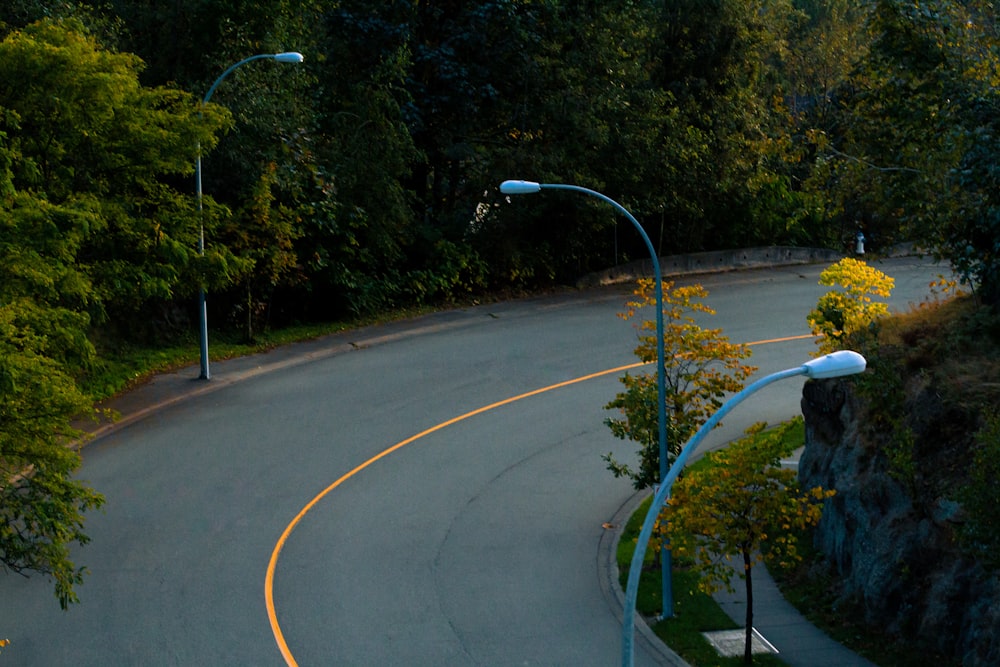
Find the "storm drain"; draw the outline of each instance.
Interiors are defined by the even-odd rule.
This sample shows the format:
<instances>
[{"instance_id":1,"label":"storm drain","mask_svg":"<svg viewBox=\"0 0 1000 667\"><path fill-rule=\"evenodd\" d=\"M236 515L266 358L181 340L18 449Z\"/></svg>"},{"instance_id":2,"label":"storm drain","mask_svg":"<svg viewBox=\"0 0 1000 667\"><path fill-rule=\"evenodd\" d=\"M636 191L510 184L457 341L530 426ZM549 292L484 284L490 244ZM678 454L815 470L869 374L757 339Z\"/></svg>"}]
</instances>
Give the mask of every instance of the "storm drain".
<instances>
[{"instance_id":1,"label":"storm drain","mask_svg":"<svg viewBox=\"0 0 1000 667\"><path fill-rule=\"evenodd\" d=\"M741 629L709 632L701 633L705 637L721 656L726 657L743 656L745 647L745 630ZM759 633L754 627L751 636L751 651L755 654L773 653L777 654L778 650Z\"/></svg>"}]
</instances>

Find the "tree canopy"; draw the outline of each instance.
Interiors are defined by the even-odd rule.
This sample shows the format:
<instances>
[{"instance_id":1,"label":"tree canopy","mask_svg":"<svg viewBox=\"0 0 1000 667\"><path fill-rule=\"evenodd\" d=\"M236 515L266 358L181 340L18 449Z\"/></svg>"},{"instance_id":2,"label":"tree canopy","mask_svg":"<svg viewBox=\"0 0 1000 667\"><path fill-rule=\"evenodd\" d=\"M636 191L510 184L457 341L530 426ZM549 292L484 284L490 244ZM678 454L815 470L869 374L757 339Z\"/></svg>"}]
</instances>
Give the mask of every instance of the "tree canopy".
<instances>
[{"instance_id":1,"label":"tree canopy","mask_svg":"<svg viewBox=\"0 0 1000 667\"><path fill-rule=\"evenodd\" d=\"M81 464L79 454L67 446L68 442L83 435L71 425L72 418L88 414L90 403L75 381L74 371L92 360L94 349L85 335L89 319L84 309L90 293L90 283L73 262L94 214L83 206L59 206L13 190L9 172L0 175L4 205L0 210L0 568L20 573L37 572L50 576L55 582L55 592L62 607L75 600L74 585L81 582L83 571L69 560L69 544L89 541L83 529L83 513L100 505L103 498L70 474ZM0 140L0 160L11 157L5 142Z\"/></svg>"},{"instance_id":2,"label":"tree canopy","mask_svg":"<svg viewBox=\"0 0 1000 667\"><path fill-rule=\"evenodd\" d=\"M205 151L205 194L224 207L210 207L206 262L191 260L190 184L174 177L172 193L153 187L140 171L115 187L131 188L134 206L163 211L157 262L145 254L117 258L106 269L133 273L123 302L182 298L191 282L212 286L216 322L244 321L247 284L255 284L254 311L284 313L284 318L331 317L417 302L442 302L490 290L537 288L645 254L644 246L603 207L561 194L507 203L495 187L506 178L575 183L603 191L633 210L661 254L761 244L801 244L845 248L860 225L876 251L898 240L912 240L953 261L987 298L992 298L995 135L998 70L997 28L987 1L739 0L577 3L506 0L472 3L389 3L233 0L162 3L18 0L0 13L10 28L24 28L39 17L73 17L84 39L107 48L89 67L138 73L139 91L118 86L118 95L149 95L171 117L166 89L201 96L224 67L251 54L298 50L307 55L301 67L261 63L236 71L212 101L232 112L231 121L210 104L211 122L184 126L140 125L175 137L171 155L122 155L119 147L63 137L52 148L93 165L81 173L97 188L114 164L95 152L109 148L118 157L182 176L199 138ZM257 258L237 229L285 219L295 230L263 229L288 240L281 271ZM270 182L273 215L247 206L264 180ZM52 67L28 95L74 83ZM26 127L42 141L60 129ZM121 239L102 234L100 256Z\"/></svg>"},{"instance_id":3,"label":"tree canopy","mask_svg":"<svg viewBox=\"0 0 1000 667\"><path fill-rule=\"evenodd\" d=\"M46 21L9 34L0 44L0 129L8 141L10 188L45 203L89 212L74 256L89 279L89 307L98 320L108 314L133 315L154 300L162 301L193 292L201 279L194 259L199 221L191 198L169 179L192 174L198 144L210 149L229 119L225 111L211 106L202 113L192 96L174 88L147 88L138 83L142 62L132 55L108 51L75 20L61 23ZM225 263L227 253L221 253L207 262Z\"/></svg>"}]
</instances>

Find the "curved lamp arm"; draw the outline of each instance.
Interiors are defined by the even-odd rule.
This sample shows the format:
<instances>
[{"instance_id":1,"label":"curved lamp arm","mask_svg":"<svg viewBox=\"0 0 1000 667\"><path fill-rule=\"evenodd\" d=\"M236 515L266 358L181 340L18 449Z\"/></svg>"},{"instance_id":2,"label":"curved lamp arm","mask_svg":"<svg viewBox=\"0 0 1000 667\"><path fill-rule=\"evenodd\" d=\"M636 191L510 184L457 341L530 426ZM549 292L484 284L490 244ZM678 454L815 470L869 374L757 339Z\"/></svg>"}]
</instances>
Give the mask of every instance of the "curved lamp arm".
<instances>
[{"instance_id":1,"label":"curved lamp arm","mask_svg":"<svg viewBox=\"0 0 1000 667\"><path fill-rule=\"evenodd\" d=\"M274 54L260 54L248 57L235 63L226 69L213 83L206 94L203 99L203 104L207 104L219 84L232 72L239 67L249 62L264 59L271 59L278 62L289 63L303 63L304 57L301 53L295 52L283 52Z\"/></svg>"}]
</instances>

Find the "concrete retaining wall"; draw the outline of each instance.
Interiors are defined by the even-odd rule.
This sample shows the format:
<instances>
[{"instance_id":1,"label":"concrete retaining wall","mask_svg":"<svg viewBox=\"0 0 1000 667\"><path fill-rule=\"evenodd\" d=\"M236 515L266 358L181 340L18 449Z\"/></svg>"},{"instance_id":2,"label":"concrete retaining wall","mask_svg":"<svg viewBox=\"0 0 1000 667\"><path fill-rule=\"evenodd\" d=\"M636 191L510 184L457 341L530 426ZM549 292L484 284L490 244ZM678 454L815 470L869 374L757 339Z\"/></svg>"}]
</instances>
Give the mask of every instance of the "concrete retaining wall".
<instances>
[{"instance_id":1,"label":"concrete retaining wall","mask_svg":"<svg viewBox=\"0 0 1000 667\"><path fill-rule=\"evenodd\" d=\"M667 277L753 268L762 268L774 266L819 263L835 263L844 257L844 253L830 249L804 248L784 246L769 246L756 248L714 251L659 257L662 276ZM641 277L651 277L653 273L651 260L647 259L621 265L583 276L576 284L580 288L634 281Z\"/></svg>"}]
</instances>

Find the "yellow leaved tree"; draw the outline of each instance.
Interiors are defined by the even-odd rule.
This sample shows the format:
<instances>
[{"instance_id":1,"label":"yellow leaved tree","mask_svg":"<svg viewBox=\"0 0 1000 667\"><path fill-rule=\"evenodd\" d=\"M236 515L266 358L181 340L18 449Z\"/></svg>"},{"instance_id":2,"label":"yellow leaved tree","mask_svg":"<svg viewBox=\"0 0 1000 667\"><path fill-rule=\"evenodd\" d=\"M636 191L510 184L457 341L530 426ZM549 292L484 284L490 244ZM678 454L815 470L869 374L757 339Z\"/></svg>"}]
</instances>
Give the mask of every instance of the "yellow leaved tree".
<instances>
[{"instance_id":1,"label":"yellow leaved tree","mask_svg":"<svg viewBox=\"0 0 1000 667\"><path fill-rule=\"evenodd\" d=\"M875 301L873 297L889 298L894 285L894 279L861 261L848 257L830 266L820 274L820 284L826 286L836 286L841 289L828 292L818 300L816 308L806 317L813 333L822 337L817 341L822 355L842 348L845 337L874 331L878 320L888 313L888 306L883 302Z\"/></svg>"},{"instance_id":2,"label":"yellow leaved tree","mask_svg":"<svg viewBox=\"0 0 1000 667\"><path fill-rule=\"evenodd\" d=\"M699 577L699 588L708 594L721 589L733 590L732 579L737 575L745 581L746 613L745 662L752 663L751 634L753 619L753 586L752 569L762 558L760 548L766 544L771 555L784 565L800 560L797 548L796 532L816 524L820 519L823 501L836 493L819 487L806 490L800 489L795 471L781 467L780 461L795 446L788 444L785 435L795 422L768 431L762 422L748 429L746 436L723 449L707 454L709 462L692 468L674 484L669 502L662 510L655 528L655 546L669 545L670 552L679 558L690 558Z\"/></svg>"},{"instance_id":3,"label":"yellow leaved tree","mask_svg":"<svg viewBox=\"0 0 1000 667\"><path fill-rule=\"evenodd\" d=\"M703 328L696 322L696 316L712 315L715 311L703 302L708 293L702 285L676 286L671 282L663 282L663 297L665 372L665 401L668 459L673 460L686 442L723 403L727 395L742 390L744 380L758 369L742 362L752 354L746 344L731 343L721 330ZM613 474L630 478L636 490L649 487L660 481L656 366L652 373L625 374L621 380L626 389L607 405L606 409L618 411L620 417L606 419L605 423L617 437L640 444L638 469L620 462L609 453L603 457ZM618 315L626 320L634 318L641 309L656 305L654 279L640 279L633 299L626 303L627 311ZM654 320L646 320L637 325L640 340L634 354L643 362L656 363L656 326Z\"/></svg>"}]
</instances>

